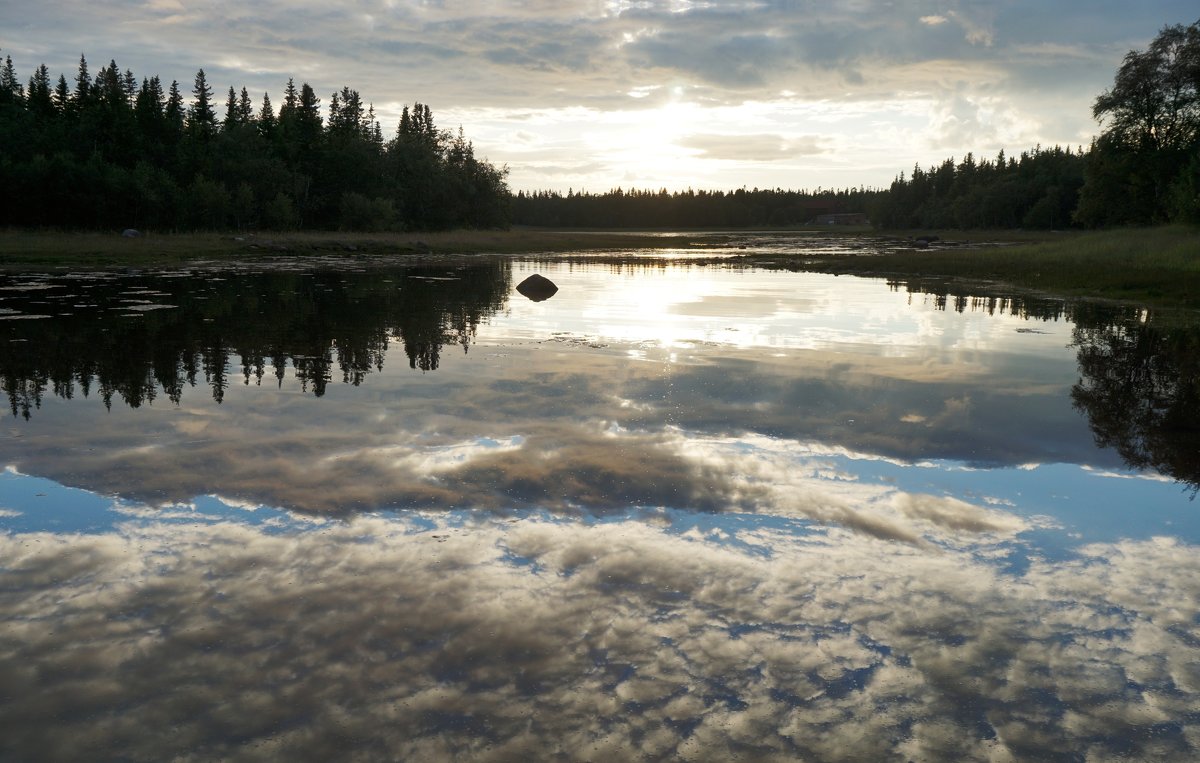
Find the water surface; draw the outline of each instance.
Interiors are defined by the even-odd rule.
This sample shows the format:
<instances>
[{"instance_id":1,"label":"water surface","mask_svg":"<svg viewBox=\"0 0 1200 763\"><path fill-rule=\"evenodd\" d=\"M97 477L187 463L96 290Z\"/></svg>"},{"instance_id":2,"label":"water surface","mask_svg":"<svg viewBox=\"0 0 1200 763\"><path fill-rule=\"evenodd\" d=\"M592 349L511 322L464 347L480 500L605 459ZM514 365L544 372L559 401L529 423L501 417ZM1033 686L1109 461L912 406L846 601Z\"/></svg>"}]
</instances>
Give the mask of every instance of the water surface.
<instances>
[{"instance_id":1,"label":"water surface","mask_svg":"<svg viewBox=\"0 0 1200 763\"><path fill-rule=\"evenodd\" d=\"M460 258L199 266L180 271L0 276L0 375L12 414L0 434L0 713L3 757L18 759L519 759L990 760L1193 759L1200 742L1200 527L1192 498L1200 481L1197 327L1189 319L1139 309L776 270L732 255L777 254L779 243L745 239L724 263L681 257ZM514 286L536 271L560 287L553 299L530 302Z\"/></svg>"}]
</instances>

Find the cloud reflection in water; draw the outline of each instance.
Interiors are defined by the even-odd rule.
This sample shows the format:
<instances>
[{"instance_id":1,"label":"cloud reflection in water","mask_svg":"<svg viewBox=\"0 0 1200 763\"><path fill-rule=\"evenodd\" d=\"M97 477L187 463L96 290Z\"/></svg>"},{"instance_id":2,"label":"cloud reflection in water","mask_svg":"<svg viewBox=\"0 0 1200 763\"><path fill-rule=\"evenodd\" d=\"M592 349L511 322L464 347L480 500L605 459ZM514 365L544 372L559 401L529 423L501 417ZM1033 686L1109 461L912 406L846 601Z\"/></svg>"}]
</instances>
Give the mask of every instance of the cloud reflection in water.
<instances>
[{"instance_id":1,"label":"cloud reflection in water","mask_svg":"<svg viewBox=\"0 0 1200 763\"><path fill-rule=\"evenodd\" d=\"M136 759L493 759L683 759L968 760L1109 758L1184 759L1200 745L1200 676L1196 655L1200 569L1194 547L1166 539L1095 544L1063 563L1034 558L1023 575L1004 574L996 562L1013 551L1011 535L948 528L935 549L886 542L859 533L752 519L718 526L695 514L666 511L643 521L562 522L536 516L489 519L451 515L365 516L279 531L226 519L208 523L129 518L102 534L8 534L0 538L4 585L0 593L0 710L6 755L21 759L81 759L98 755ZM992 511L992 524L1012 529L1022 520Z\"/></svg>"}]
</instances>

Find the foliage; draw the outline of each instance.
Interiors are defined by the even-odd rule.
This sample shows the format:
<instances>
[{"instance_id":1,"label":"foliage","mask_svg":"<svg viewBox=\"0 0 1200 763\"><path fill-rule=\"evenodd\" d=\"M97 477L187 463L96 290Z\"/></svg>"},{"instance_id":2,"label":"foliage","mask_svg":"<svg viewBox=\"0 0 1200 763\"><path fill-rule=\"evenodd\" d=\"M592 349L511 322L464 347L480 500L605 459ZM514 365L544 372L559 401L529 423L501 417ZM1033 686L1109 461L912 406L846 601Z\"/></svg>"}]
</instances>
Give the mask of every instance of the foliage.
<instances>
[{"instance_id":1,"label":"foliage","mask_svg":"<svg viewBox=\"0 0 1200 763\"><path fill-rule=\"evenodd\" d=\"M1016 228L1055 229L1069 226L1083 180L1085 156L1081 149L1076 152L1058 147L1043 150L1040 146L1013 159L1000 152L994 161L984 160L977 162L970 152L957 165L952 158L926 170L917 165L908 179L901 173L878 204L872 216L877 225L889 229L940 228Z\"/></svg>"},{"instance_id":2,"label":"foliage","mask_svg":"<svg viewBox=\"0 0 1200 763\"><path fill-rule=\"evenodd\" d=\"M1167 221L1194 222L1200 219L1200 201L1197 194L1197 173L1200 169L1200 20L1188 26L1178 25L1164 27L1145 51L1129 51L1115 76L1113 86L1096 98L1092 114L1105 128L1091 148L1076 218L1080 224L1091 226L1158 223Z\"/></svg>"},{"instance_id":3,"label":"foliage","mask_svg":"<svg viewBox=\"0 0 1200 763\"><path fill-rule=\"evenodd\" d=\"M62 75L55 86L45 65L38 68L24 88L9 57L0 68L0 186L9 191L7 203L0 206L0 224L75 229L220 230L234 228L391 230L402 224L409 229L503 227L508 224L509 193L505 180L507 171L475 157L472 145L461 135L437 128L427 104L406 108L396 135L386 142L372 107L348 86L331 95L324 120L320 100L310 85L289 80L277 114L267 93L256 110L246 89L229 88L222 110L203 68L196 73L189 103L178 81L165 88L157 76L138 81L130 70L121 71L113 60L92 77L85 57L81 57L73 89Z\"/></svg>"},{"instance_id":4,"label":"foliage","mask_svg":"<svg viewBox=\"0 0 1200 763\"><path fill-rule=\"evenodd\" d=\"M513 219L515 223L555 227L617 228L699 228L791 226L806 224L830 214L864 213L884 192L865 188L838 190L799 191L776 189L739 189L731 192L692 190L670 193L663 189L658 191L624 190L617 188L603 194L550 192L518 193L513 202Z\"/></svg>"}]
</instances>

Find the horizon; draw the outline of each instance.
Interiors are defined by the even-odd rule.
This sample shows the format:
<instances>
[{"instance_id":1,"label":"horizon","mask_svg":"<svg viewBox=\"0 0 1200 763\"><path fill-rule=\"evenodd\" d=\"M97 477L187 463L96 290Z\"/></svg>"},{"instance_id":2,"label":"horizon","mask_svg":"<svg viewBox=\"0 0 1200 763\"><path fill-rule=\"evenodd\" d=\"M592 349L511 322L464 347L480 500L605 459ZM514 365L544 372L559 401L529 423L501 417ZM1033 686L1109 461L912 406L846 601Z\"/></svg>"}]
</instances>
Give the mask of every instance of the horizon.
<instances>
[{"instance_id":1,"label":"horizon","mask_svg":"<svg viewBox=\"0 0 1200 763\"><path fill-rule=\"evenodd\" d=\"M195 72L202 67L220 104L229 88L247 88L256 104L267 91L277 109L288 78L310 83L326 107L333 92L348 85L372 105L386 137L394 133L403 105L426 102L443 130L461 127L480 157L508 168L510 190L604 193L615 188L655 191L887 188L897 175L971 153L989 161L1002 149L1012 157L1038 146L1086 147L1101 128L1091 116L1092 102L1109 86L1125 52L1144 47L1164 25L1193 22L1193 5L1161 1L1137 8L1105 2L1082 9L1014 2L984 7L955 2L884 6L855 1L831 4L658 2L510 3L366 2L344 12L306 3L248 8L229 3L191 11L175 0L151 0L138 9L117 9L72 2L28 9L0 8L0 24L14 39L0 38L0 55L11 56L23 85L41 63L72 80L82 52L93 74L110 60L142 77L177 80L188 101Z\"/></svg>"}]
</instances>

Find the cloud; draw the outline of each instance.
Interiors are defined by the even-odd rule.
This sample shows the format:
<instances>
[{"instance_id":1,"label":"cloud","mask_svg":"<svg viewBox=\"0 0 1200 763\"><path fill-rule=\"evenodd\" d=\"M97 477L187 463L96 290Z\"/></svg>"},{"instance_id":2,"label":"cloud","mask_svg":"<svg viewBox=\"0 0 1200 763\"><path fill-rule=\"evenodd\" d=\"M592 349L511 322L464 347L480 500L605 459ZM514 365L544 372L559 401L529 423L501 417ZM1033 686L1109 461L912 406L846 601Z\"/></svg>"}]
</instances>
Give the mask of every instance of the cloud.
<instances>
[{"instance_id":1,"label":"cloud","mask_svg":"<svg viewBox=\"0 0 1200 763\"><path fill-rule=\"evenodd\" d=\"M232 499L317 513L346 513L385 507L451 508L466 505L497 511L537 505L556 512L607 514L634 506L665 506L709 511L773 511L856 527L875 535L914 542L938 530L937 516L890 506L886 489L849 485L827 466L830 453L849 460L945 458L992 465L1063 459L1072 451L1085 463L1104 456L1095 450L1085 421L1060 405L1061 388L1038 392L1026 374L980 375L1012 380L965 398L958 381L943 381L921 361L909 365L895 357L836 366L847 358L810 351L806 372L789 359L773 357L778 348L724 352L721 364L679 364L666 379L658 363L628 361L628 343L600 336L601 349L556 344L505 347L505 358L490 359L478 349L426 376L409 373L397 347L385 364L386 373L373 375L356 394L327 396L319 404L299 396L292 379L283 395L272 387L233 386L220 407L204 399L203 389L186 392L180 416L170 405L132 411L83 400L38 411L40 439L0 450L4 462L90 490L156 503L184 503L215 490ZM95 449L60 459L85 421ZM693 300L680 307L684 321L708 308ZM1020 406L1037 424L1009 415L1011 406ZM924 416L923 427L901 421L914 415ZM157 447L143 447L148 425ZM992 434L984 444L976 434L982 429Z\"/></svg>"},{"instance_id":2,"label":"cloud","mask_svg":"<svg viewBox=\"0 0 1200 763\"><path fill-rule=\"evenodd\" d=\"M692 134L677 142L682 146L699 151L704 158L729 161L770 162L823 153L829 150L821 137L813 136L787 137L775 134L753 134L733 135L711 134Z\"/></svg>"},{"instance_id":3,"label":"cloud","mask_svg":"<svg viewBox=\"0 0 1200 763\"><path fill-rule=\"evenodd\" d=\"M1200 591L1193 546L1165 540L1095 545L1061 564L1035 558L1023 574L1001 572L969 545L949 544L933 554L848 533L742 524L735 544L696 529L687 515L670 515L666 528L628 519L597 524L541 520L441 522L435 517L409 514L279 533L226 522L205 525L132 522L107 535L0 535L4 586L0 587L0 710L7 752L22 758L75 759L118 746L131 759L254 757L281 759L508 759L524 756L714 759L993 759L1075 754L1184 761L1197 753L1193 709L1200 698L1193 639Z\"/></svg>"},{"instance_id":4,"label":"cloud","mask_svg":"<svg viewBox=\"0 0 1200 763\"><path fill-rule=\"evenodd\" d=\"M1033 144L1079 143L1095 132L1089 100L1107 86L1126 49L1144 44L1164 21L1187 21L1193 14L1186 4L1163 0L1148 8L1114 4L1072 7L1023 1L995 9L955 1L915 15L910 7L855 3L595 3L591 2L418 4L374 1L350 10L310 2L238 4L220 0L200 10L168 2L118 8L74 1L24 9L0 8L0 28L21 30L13 40L1 41L24 73L42 62L71 78L80 50L93 57L93 66L112 57L139 76L155 74L187 84L201 65L220 92L228 85L275 93L275 103L288 77L309 81L322 97L347 84L376 106L387 134L393 130L402 104L421 99L439 114L485 109L538 113L583 106L611 115L670 100L677 87L705 109L735 108L748 102L768 104L774 117L788 114L789 105L872 103L869 120L822 136L827 144L845 138L835 161L804 153L804 185L886 184L900 167L998 146L942 142L923 148L939 135L937 124L909 125L895 113L923 103L937 113L957 97L996 99L1001 110L1032 126L1003 146L1012 153ZM694 186L698 177L723 187L782 185L770 164L740 166L720 172L677 159L674 168L650 169L614 159L611 146L593 146L576 131L546 129L555 139L565 141L581 164L602 164L596 173L572 178L545 174L509 146L499 125L485 120L463 124L481 154L512 165L515 187L610 185L627 172L670 187ZM792 113L784 124L767 128L743 120L712 131L812 135L812 124ZM1045 57L1020 54L1039 45L1072 49L1095 64L1060 67ZM946 71L965 73L967 79L947 84ZM871 123L888 121L887 129L871 132ZM871 159L874 146L887 161Z\"/></svg>"},{"instance_id":5,"label":"cloud","mask_svg":"<svg viewBox=\"0 0 1200 763\"><path fill-rule=\"evenodd\" d=\"M962 26L966 34L966 38L969 43L991 47L994 42L993 22L990 13L976 11L968 12L958 11L950 11L948 15Z\"/></svg>"}]
</instances>

